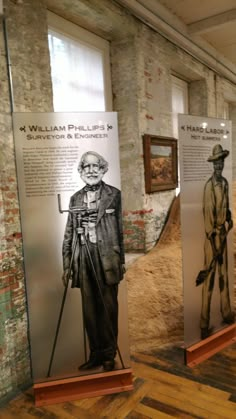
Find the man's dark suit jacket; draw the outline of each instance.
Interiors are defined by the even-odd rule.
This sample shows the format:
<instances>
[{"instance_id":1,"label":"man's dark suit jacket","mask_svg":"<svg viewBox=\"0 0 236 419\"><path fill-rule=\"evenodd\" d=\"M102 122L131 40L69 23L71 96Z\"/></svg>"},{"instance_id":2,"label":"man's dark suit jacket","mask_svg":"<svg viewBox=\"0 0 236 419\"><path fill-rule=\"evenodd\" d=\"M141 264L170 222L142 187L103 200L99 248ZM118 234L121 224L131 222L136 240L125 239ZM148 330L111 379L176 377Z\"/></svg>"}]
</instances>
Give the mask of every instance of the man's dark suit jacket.
<instances>
[{"instance_id":1,"label":"man's dark suit jacket","mask_svg":"<svg viewBox=\"0 0 236 419\"><path fill-rule=\"evenodd\" d=\"M125 264L123 241L122 221L121 200L121 193L119 189L102 182L99 208L97 218L96 230L97 236L97 244L103 269L105 276L105 281L107 285L111 285L119 283L123 276L122 264ZM64 270L69 268L72 253L73 245L76 239L76 214L69 213L63 243L63 264ZM77 244L72 266L72 287L79 287L79 274L80 270L79 261L79 252L80 254L79 244ZM83 187L70 198L70 208L75 207L84 207L84 196L85 192Z\"/></svg>"}]
</instances>

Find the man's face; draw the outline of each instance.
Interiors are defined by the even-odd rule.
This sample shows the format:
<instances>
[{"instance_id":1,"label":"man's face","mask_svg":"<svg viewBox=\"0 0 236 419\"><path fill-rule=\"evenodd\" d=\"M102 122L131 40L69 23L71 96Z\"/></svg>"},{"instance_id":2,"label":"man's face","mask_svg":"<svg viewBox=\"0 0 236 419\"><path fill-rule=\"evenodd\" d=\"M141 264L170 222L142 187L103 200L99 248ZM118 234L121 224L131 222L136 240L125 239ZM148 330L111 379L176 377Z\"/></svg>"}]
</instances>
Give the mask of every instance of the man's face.
<instances>
[{"instance_id":1,"label":"man's face","mask_svg":"<svg viewBox=\"0 0 236 419\"><path fill-rule=\"evenodd\" d=\"M214 169L214 172L216 179L221 179L222 175L222 172L224 168L224 159L219 159L213 162Z\"/></svg>"},{"instance_id":2,"label":"man's face","mask_svg":"<svg viewBox=\"0 0 236 419\"><path fill-rule=\"evenodd\" d=\"M87 155L85 160L83 164L83 168L80 174L82 180L87 184L91 186L98 184L102 179L104 175L104 169L99 167L99 161L97 157L93 155Z\"/></svg>"}]
</instances>

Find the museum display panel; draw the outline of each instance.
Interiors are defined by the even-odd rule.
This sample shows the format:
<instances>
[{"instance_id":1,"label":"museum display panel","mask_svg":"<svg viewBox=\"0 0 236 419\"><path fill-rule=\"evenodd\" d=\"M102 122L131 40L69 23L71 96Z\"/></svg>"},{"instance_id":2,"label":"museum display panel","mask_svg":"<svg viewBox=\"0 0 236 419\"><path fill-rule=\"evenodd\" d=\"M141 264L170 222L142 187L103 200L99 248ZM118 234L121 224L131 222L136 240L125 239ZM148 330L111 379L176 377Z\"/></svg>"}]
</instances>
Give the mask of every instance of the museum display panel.
<instances>
[{"instance_id":1,"label":"museum display panel","mask_svg":"<svg viewBox=\"0 0 236 419\"><path fill-rule=\"evenodd\" d=\"M79 246L91 255L94 243L98 245L104 230L96 230L100 224L107 229L106 234L107 240L99 254L92 254L92 262L96 263L96 258L102 259L102 264L108 284L113 290L118 288L118 311L119 315L117 332L116 320L112 319L113 330L109 330L113 340L118 335L115 363L111 370L118 370L130 367L128 339L126 285L121 272L111 271L122 264L122 228L121 221L114 218L121 213L119 151L117 121L116 113L102 113L15 113L13 117L19 194L23 241L32 366L32 373L35 382L87 374L106 372L105 368L100 361L90 369L82 370L77 369L89 360L91 346L90 327L84 317L88 294L84 293L84 304L82 304L81 289L72 277L67 283L68 287L66 294L63 282L65 269L65 253L68 249L68 233L71 228L71 243L78 232L79 239L74 249L67 254L82 263L78 251ZM99 181L99 194L96 198L98 206L93 207L95 191L86 189L81 202L79 193L87 185L91 166L96 176L100 169L96 159L103 162L102 171ZM103 310L105 324L111 311L105 294L105 308L102 300L99 310ZM89 160L81 162L81 158L90 154ZM65 296L64 307L61 314L63 296ZM113 241L119 234L119 244ZM105 192L110 196L103 202ZM116 297L109 297L113 301L116 305ZM117 283L113 283L114 277L118 278ZM88 248L81 241L86 240Z\"/></svg>"},{"instance_id":2,"label":"museum display panel","mask_svg":"<svg viewBox=\"0 0 236 419\"><path fill-rule=\"evenodd\" d=\"M179 140L180 162L181 196L181 217L183 260L184 294L184 335L185 345L189 346L207 338L224 328L234 323L233 306L233 288L234 284L233 269L233 243L232 216L231 212L232 206L232 159L231 120L209 118L186 115L179 115Z\"/></svg>"}]
</instances>

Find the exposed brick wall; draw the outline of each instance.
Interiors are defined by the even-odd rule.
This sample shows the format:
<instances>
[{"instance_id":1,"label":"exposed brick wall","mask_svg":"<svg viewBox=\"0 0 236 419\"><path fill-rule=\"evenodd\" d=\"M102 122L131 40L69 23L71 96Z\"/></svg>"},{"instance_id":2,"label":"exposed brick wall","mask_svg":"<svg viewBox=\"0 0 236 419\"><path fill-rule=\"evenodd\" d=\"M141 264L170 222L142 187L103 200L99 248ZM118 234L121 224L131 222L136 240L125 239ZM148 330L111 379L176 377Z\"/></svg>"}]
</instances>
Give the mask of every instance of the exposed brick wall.
<instances>
[{"instance_id":1,"label":"exposed brick wall","mask_svg":"<svg viewBox=\"0 0 236 419\"><path fill-rule=\"evenodd\" d=\"M127 211L123 211L124 243L126 252L145 252L150 249L154 247L157 241L157 237L156 232L162 230L166 220L167 213L163 212L159 209L159 211L152 209L147 210L141 209L142 210Z\"/></svg>"},{"instance_id":2,"label":"exposed brick wall","mask_svg":"<svg viewBox=\"0 0 236 419\"><path fill-rule=\"evenodd\" d=\"M0 355L1 362L0 387L0 401L17 392L31 381L26 301L26 294L24 277L23 252L15 161L14 147L9 89L6 60L6 50L3 35L3 24L0 23L1 32L0 47L1 51L0 70L1 93L0 108L0 236ZM13 83L14 107L15 112L26 111L48 111L52 109L50 70L47 43L46 11L41 1L32 0L22 2L18 4L5 0L8 43L11 61L11 67Z\"/></svg>"},{"instance_id":3,"label":"exposed brick wall","mask_svg":"<svg viewBox=\"0 0 236 419\"><path fill-rule=\"evenodd\" d=\"M47 36L46 2L51 9L72 21L76 22L111 41L112 86L114 97L114 110L118 111L125 241L126 251L147 251L156 243L164 225L168 211L174 196L174 191L168 191L152 194L145 194L142 136L145 133L172 137L171 92L171 75L172 71L190 79L191 109L197 113L202 113L202 105L207 116L222 116L223 100L229 100L232 93L236 94L236 87L219 77L215 78L213 72L195 59L137 20L111 0L46 0L24 0L20 2L5 0L9 46L14 93L14 107L16 112L25 112L52 111L52 98ZM27 334L27 320L21 230L20 223L13 138L8 86L8 82L2 26L0 21L0 87L1 91L0 108L0 273L0 350L1 364L0 387L0 400L8 396L27 383L30 379L30 367ZM231 114L235 127L236 115L234 105L231 105ZM204 94L197 94L197 85L204 86Z\"/></svg>"},{"instance_id":4,"label":"exposed brick wall","mask_svg":"<svg viewBox=\"0 0 236 419\"><path fill-rule=\"evenodd\" d=\"M0 257L0 340L1 365L0 386L0 397L4 397L11 392L16 390L30 379L29 349L27 335L27 325L26 302L24 280L22 241L20 223L15 166L14 163L14 148L12 135L1 132L1 151L5 158L1 160L1 169L0 202L1 225L0 230L1 234ZM6 126L11 127L11 120L10 116L5 116Z\"/></svg>"},{"instance_id":5,"label":"exposed brick wall","mask_svg":"<svg viewBox=\"0 0 236 419\"><path fill-rule=\"evenodd\" d=\"M124 241L126 252L134 251L141 252L145 252L145 226L146 210L137 210L135 211L127 211L123 212ZM153 211L150 209L149 213Z\"/></svg>"}]
</instances>

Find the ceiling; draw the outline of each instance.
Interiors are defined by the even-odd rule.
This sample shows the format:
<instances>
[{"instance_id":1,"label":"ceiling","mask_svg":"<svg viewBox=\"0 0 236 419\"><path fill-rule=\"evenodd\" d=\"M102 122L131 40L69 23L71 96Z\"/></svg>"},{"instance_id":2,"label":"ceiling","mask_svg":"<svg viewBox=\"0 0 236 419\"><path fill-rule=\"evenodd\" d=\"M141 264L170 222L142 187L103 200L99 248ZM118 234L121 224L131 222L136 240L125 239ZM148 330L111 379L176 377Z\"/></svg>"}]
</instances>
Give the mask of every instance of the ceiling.
<instances>
[{"instance_id":1,"label":"ceiling","mask_svg":"<svg viewBox=\"0 0 236 419\"><path fill-rule=\"evenodd\" d=\"M236 0L114 0L127 9L133 14L168 39L197 58L217 73L236 83Z\"/></svg>"},{"instance_id":2,"label":"ceiling","mask_svg":"<svg viewBox=\"0 0 236 419\"><path fill-rule=\"evenodd\" d=\"M104 4L96 0L45 0L49 10L62 15L67 19L84 27L110 40L118 33L123 34L123 29L124 19L128 18L127 11L141 20L175 44L197 58L203 63L216 72L236 84L236 0L113 0L110 4L108 9L104 12ZM117 12L116 4L122 6ZM104 22L104 13L109 17ZM93 19L93 13L96 13L96 19ZM120 20L122 15L123 21Z\"/></svg>"},{"instance_id":3,"label":"ceiling","mask_svg":"<svg viewBox=\"0 0 236 419\"><path fill-rule=\"evenodd\" d=\"M186 25L190 35L200 36L230 61L236 65L236 0L166 0L159 0L155 3L159 3L166 8Z\"/></svg>"}]
</instances>

